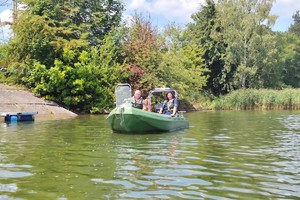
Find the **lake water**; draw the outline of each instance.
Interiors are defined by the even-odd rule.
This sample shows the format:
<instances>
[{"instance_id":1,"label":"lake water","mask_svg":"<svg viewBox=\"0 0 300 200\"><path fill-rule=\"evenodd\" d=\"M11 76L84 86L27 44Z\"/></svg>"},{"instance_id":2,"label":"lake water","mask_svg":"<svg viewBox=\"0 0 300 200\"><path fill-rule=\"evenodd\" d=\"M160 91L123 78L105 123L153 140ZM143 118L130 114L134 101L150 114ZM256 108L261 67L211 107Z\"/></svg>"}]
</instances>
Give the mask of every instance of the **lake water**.
<instances>
[{"instance_id":1,"label":"lake water","mask_svg":"<svg viewBox=\"0 0 300 200\"><path fill-rule=\"evenodd\" d=\"M70 119L54 120L44 120L27 123L0 123L0 199L10 200L21 199L35 200L46 199L70 200L97 199L248 199L300 199L300 111L209 111L188 113L186 115L190 122L190 128L179 132L142 134L125 134L113 133L109 128L104 115L82 116Z\"/></svg>"}]
</instances>

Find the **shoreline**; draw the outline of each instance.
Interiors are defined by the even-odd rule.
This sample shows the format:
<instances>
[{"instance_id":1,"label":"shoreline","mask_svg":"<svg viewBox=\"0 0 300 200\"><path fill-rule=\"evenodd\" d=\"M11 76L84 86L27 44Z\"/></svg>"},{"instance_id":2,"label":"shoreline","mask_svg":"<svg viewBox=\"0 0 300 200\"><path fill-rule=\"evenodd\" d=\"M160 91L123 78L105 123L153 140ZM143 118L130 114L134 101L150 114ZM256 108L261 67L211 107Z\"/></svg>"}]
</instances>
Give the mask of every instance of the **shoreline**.
<instances>
[{"instance_id":1,"label":"shoreline","mask_svg":"<svg viewBox=\"0 0 300 200\"><path fill-rule=\"evenodd\" d=\"M60 106L54 102L44 100L35 96L34 94L27 89L21 88L14 86L6 85L0 82L0 113L21 112L36 112L38 113L35 118L36 120L43 119L57 119L75 117L79 115L70 111Z\"/></svg>"}]
</instances>

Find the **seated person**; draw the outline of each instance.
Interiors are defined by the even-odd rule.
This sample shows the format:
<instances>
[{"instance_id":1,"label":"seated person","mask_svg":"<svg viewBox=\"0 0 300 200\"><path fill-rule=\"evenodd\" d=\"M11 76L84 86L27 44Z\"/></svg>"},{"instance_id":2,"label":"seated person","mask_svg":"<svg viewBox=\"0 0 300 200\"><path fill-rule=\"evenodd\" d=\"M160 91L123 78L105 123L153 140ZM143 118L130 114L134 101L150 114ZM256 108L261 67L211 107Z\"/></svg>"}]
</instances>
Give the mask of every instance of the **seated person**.
<instances>
[{"instance_id":1,"label":"seated person","mask_svg":"<svg viewBox=\"0 0 300 200\"><path fill-rule=\"evenodd\" d=\"M143 110L150 111L151 111L151 106L147 98L142 102L144 103Z\"/></svg>"},{"instance_id":2,"label":"seated person","mask_svg":"<svg viewBox=\"0 0 300 200\"><path fill-rule=\"evenodd\" d=\"M166 114L171 116L175 116L177 112L179 103L178 104L178 100L177 100L172 92L168 92L166 95L166 99L163 104L161 108L160 109L159 113L162 114Z\"/></svg>"},{"instance_id":3,"label":"seated person","mask_svg":"<svg viewBox=\"0 0 300 200\"><path fill-rule=\"evenodd\" d=\"M143 99L141 96L141 92L140 90L136 90L134 94L134 96L132 96L129 100L132 105L132 107L140 109L146 109L143 107L145 107Z\"/></svg>"}]
</instances>

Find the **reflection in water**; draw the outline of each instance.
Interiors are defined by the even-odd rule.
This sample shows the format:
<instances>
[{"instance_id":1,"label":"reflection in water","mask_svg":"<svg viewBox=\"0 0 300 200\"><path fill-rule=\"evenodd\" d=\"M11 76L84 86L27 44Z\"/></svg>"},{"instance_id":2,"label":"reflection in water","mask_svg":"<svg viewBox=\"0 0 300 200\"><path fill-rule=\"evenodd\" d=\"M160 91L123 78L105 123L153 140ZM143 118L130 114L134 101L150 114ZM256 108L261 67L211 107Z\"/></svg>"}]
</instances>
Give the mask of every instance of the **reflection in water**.
<instances>
[{"instance_id":1,"label":"reflection in water","mask_svg":"<svg viewBox=\"0 0 300 200\"><path fill-rule=\"evenodd\" d=\"M0 192L16 192L17 191L17 187L16 184L0 184Z\"/></svg>"},{"instance_id":2,"label":"reflection in water","mask_svg":"<svg viewBox=\"0 0 300 200\"><path fill-rule=\"evenodd\" d=\"M0 133L0 199L131 199L300 199L300 152L299 139L300 116L298 111L281 111L243 112L226 111L216 112L210 112L187 113L191 125L190 129L180 132L157 134L123 134L111 133L104 116L82 116L72 119L64 120L36 122L31 124L18 124L14 126L1 126Z\"/></svg>"},{"instance_id":3,"label":"reflection in water","mask_svg":"<svg viewBox=\"0 0 300 200\"><path fill-rule=\"evenodd\" d=\"M278 118L283 125L286 129L278 130L273 130L276 134L276 138L277 144L270 153L277 154L281 158L272 162L273 169L276 173L277 178L278 182L272 184L272 189L280 193L285 196L291 196L300 197L299 192L300 194L300 150L299 146L300 142L300 115L290 115Z\"/></svg>"},{"instance_id":4,"label":"reflection in water","mask_svg":"<svg viewBox=\"0 0 300 200\"><path fill-rule=\"evenodd\" d=\"M104 184L110 184L122 188L123 194L118 194L117 198L138 198L163 199L174 198L197 199L201 198L222 199L242 198L259 199L272 197L277 198L289 197L294 198L300 198L299 153L300 148L284 141L286 137L293 141L294 136L276 132L277 128L282 129L277 118L254 113L249 117L247 113L234 113L235 115L224 113L206 113L210 116L196 116L197 125L186 133L155 140L148 140L147 143L127 145L117 146L117 154L115 174L112 179L94 178L93 181ZM293 129L300 118L293 119ZM286 127L290 121L290 117L289 116L284 123Z\"/></svg>"},{"instance_id":5,"label":"reflection in water","mask_svg":"<svg viewBox=\"0 0 300 200\"><path fill-rule=\"evenodd\" d=\"M117 185L115 186L120 186L129 191L117 196L120 198L159 198L176 197L193 199L198 199L201 192L198 191L200 186L211 185L211 183L200 178L202 176L212 175L214 174L200 171L206 167L187 163L180 163L185 159L179 155L182 153L190 154L194 154L188 150L182 150L178 149L180 145L185 144L197 146L197 141L189 138L183 141L181 133L177 133L176 135L157 140L151 140L146 143L130 145L121 145L117 147L117 153L118 157L116 161L117 165L113 181L100 178L91 179L96 182ZM189 156L189 159L193 159L197 160L197 156Z\"/></svg>"},{"instance_id":6,"label":"reflection in water","mask_svg":"<svg viewBox=\"0 0 300 200\"><path fill-rule=\"evenodd\" d=\"M300 131L300 115L288 115L283 118L279 118L282 122L282 123L287 129L292 130Z\"/></svg>"},{"instance_id":7,"label":"reflection in water","mask_svg":"<svg viewBox=\"0 0 300 200\"><path fill-rule=\"evenodd\" d=\"M32 176L34 174L27 172L22 171L27 168L31 168L31 166L24 165L6 164L1 164L0 162L0 179L15 178L20 178L28 176Z\"/></svg>"}]
</instances>

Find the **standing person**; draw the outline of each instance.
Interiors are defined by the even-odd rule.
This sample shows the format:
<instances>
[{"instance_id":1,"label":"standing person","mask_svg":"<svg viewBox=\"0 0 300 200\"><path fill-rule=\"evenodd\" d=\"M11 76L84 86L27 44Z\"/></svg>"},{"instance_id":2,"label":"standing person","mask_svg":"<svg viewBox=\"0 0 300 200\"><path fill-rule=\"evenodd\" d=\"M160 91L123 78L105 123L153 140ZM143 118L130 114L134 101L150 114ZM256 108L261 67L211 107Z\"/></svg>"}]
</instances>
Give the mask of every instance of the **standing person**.
<instances>
[{"instance_id":1,"label":"standing person","mask_svg":"<svg viewBox=\"0 0 300 200\"><path fill-rule=\"evenodd\" d=\"M166 95L166 99L163 104L161 108L160 109L159 113L162 114L166 114L171 116L175 116L178 110L178 105L179 105L178 101L175 97L175 96L172 92L168 92Z\"/></svg>"}]
</instances>

